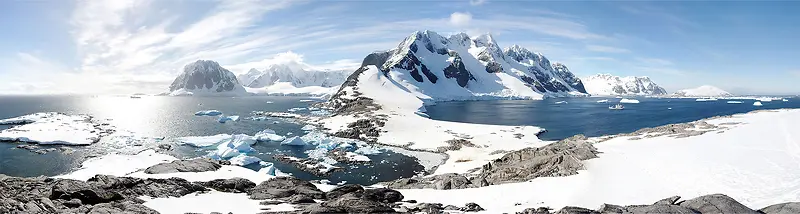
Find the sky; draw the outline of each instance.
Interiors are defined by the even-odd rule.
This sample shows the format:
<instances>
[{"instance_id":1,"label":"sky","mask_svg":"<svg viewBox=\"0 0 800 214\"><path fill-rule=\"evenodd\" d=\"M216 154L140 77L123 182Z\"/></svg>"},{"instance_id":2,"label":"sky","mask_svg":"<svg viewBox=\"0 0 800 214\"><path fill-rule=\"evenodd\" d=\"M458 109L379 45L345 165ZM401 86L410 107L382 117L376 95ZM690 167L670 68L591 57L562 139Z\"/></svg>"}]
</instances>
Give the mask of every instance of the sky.
<instances>
[{"instance_id":1,"label":"sky","mask_svg":"<svg viewBox=\"0 0 800 214\"><path fill-rule=\"evenodd\" d=\"M502 48L516 44L543 54L552 61L565 63L579 78L603 72L623 76L648 76L669 91L706 85L713 85L737 94L800 94L800 41L800 26L800 1L751 1L662 1L654 2L630 1L412 0L267 0L263 1L169 0L33 0L0 1L0 81L0 94L90 93L94 94L153 93L164 92L185 64L201 59L214 60L235 73L243 73L251 68L264 69L268 64L288 60L298 61L326 69L354 69L367 54L374 51L391 49L416 30L432 30L444 35L466 31L471 37L490 32Z\"/></svg>"}]
</instances>

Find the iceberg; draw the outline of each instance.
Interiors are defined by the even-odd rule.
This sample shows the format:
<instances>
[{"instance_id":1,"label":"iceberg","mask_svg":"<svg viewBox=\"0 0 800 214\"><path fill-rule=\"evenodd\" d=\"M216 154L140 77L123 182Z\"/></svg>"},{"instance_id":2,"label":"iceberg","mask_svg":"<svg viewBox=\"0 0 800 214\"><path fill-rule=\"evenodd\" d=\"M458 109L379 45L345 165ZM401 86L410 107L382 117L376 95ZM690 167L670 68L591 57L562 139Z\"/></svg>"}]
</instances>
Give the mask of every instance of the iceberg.
<instances>
[{"instance_id":1,"label":"iceberg","mask_svg":"<svg viewBox=\"0 0 800 214\"><path fill-rule=\"evenodd\" d=\"M206 147L215 145L222 141L231 139L234 136L227 134L218 134L211 136L190 136L177 138L176 140L182 144L184 144L196 147Z\"/></svg>"},{"instance_id":2,"label":"iceberg","mask_svg":"<svg viewBox=\"0 0 800 214\"><path fill-rule=\"evenodd\" d=\"M217 159L226 159L231 158L237 156L242 153L248 153L254 151L256 151L250 146L256 143L256 139L250 136L242 134L238 134L233 136L233 137L223 141L217 146L217 150L211 156Z\"/></svg>"},{"instance_id":3,"label":"iceberg","mask_svg":"<svg viewBox=\"0 0 800 214\"><path fill-rule=\"evenodd\" d=\"M555 104L566 104L569 102L565 101L557 101L559 102L555 102Z\"/></svg>"},{"instance_id":4,"label":"iceberg","mask_svg":"<svg viewBox=\"0 0 800 214\"><path fill-rule=\"evenodd\" d=\"M220 116L218 120L219 123L226 123L227 121L231 121L235 122L239 120L239 116L234 115L232 116Z\"/></svg>"},{"instance_id":5,"label":"iceberg","mask_svg":"<svg viewBox=\"0 0 800 214\"><path fill-rule=\"evenodd\" d=\"M300 146L305 146L309 145L309 144L299 137L295 136L287 139L282 142L281 141L281 145Z\"/></svg>"},{"instance_id":6,"label":"iceberg","mask_svg":"<svg viewBox=\"0 0 800 214\"><path fill-rule=\"evenodd\" d=\"M312 131L316 129L316 127L312 125L306 125L302 127L301 130L306 131Z\"/></svg>"},{"instance_id":7,"label":"iceberg","mask_svg":"<svg viewBox=\"0 0 800 214\"><path fill-rule=\"evenodd\" d=\"M623 103L630 103L635 104L640 103L640 101L635 99L630 99L624 98L622 99L618 102Z\"/></svg>"},{"instance_id":8,"label":"iceberg","mask_svg":"<svg viewBox=\"0 0 800 214\"><path fill-rule=\"evenodd\" d=\"M23 142L27 143L44 144L77 145L89 145L99 141L101 137L109 135L112 128L107 124L99 124L87 115L70 115L54 112L38 113L0 120L0 125L18 125L8 129L0 130L0 141Z\"/></svg>"},{"instance_id":9,"label":"iceberg","mask_svg":"<svg viewBox=\"0 0 800 214\"><path fill-rule=\"evenodd\" d=\"M763 106L763 104L759 101L755 101L753 104L753 106Z\"/></svg>"},{"instance_id":10,"label":"iceberg","mask_svg":"<svg viewBox=\"0 0 800 214\"><path fill-rule=\"evenodd\" d=\"M788 102L790 100L786 99L782 99L783 102Z\"/></svg>"},{"instance_id":11,"label":"iceberg","mask_svg":"<svg viewBox=\"0 0 800 214\"><path fill-rule=\"evenodd\" d=\"M259 116L261 117L252 117L251 120L256 121L263 121L267 120L267 117L263 116Z\"/></svg>"},{"instance_id":12,"label":"iceberg","mask_svg":"<svg viewBox=\"0 0 800 214\"><path fill-rule=\"evenodd\" d=\"M243 154L239 154L229 160L232 165L242 166L246 166L251 164L258 163L262 162L262 160L256 157L250 156Z\"/></svg>"},{"instance_id":13,"label":"iceberg","mask_svg":"<svg viewBox=\"0 0 800 214\"><path fill-rule=\"evenodd\" d=\"M610 101L606 99L602 100L597 101L597 103L606 103Z\"/></svg>"},{"instance_id":14,"label":"iceberg","mask_svg":"<svg viewBox=\"0 0 800 214\"><path fill-rule=\"evenodd\" d=\"M715 101L719 100L715 98L699 98L695 100L698 102L714 101Z\"/></svg>"},{"instance_id":15,"label":"iceberg","mask_svg":"<svg viewBox=\"0 0 800 214\"><path fill-rule=\"evenodd\" d=\"M293 112L299 111L306 110L306 108L298 107L294 107L296 108L291 108L286 111Z\"/></svg>"},{"instance_id":16,"label":"iceberg","mask_svg":"<svg viewBox=\"0 0 800 214\"><path fill-rule=\"evenodd\" d=\"M265 129L265 130L259 132L254 135L255 138L259 141L274 141L276 142L285 140L285 136L277 135L274 130L269 129Z\"/></svg>"},{"instance_id":17,"label":"iceberg","mask_svg":"<svg viewBox=\"0 0 800 214\"><path fill-rule=\"evenodd\" d=\"M222 115L222 112L217 110L202 110L204 111L199 111L194 114L197 116L215 116Z\"/></svg>"},{"instance_id":18,"label":"iceberg","mask_svg":"<svg viewBox=\"0 0 800 214\"><path fill-rule=\"evenodd\" d=\"M728 101L725 103L732 104L741 104L744 102L740 101Z\"/></svg>"}]
</instances>

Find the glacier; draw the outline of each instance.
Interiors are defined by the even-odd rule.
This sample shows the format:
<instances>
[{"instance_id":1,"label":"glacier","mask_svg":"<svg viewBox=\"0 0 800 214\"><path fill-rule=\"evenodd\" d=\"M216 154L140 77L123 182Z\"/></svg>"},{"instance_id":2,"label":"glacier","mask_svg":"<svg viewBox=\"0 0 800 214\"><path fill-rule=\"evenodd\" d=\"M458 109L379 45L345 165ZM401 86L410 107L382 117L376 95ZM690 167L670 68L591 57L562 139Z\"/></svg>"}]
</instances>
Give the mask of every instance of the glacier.
<instances>
[{"instance_id":1,"label":"glacier","mask_svg":"<svg viewBox=\"0 0 800 214\"><path fill-rule=\"evenodd\" d=\"M732 94L719 88L712 86L708 85L704 85L696 88L684 89L676 92L671 96L680 97L688 97L693 98L697 97L701 98L706 97L728 97L732 96Z\"/></svg>"}]
</instances>

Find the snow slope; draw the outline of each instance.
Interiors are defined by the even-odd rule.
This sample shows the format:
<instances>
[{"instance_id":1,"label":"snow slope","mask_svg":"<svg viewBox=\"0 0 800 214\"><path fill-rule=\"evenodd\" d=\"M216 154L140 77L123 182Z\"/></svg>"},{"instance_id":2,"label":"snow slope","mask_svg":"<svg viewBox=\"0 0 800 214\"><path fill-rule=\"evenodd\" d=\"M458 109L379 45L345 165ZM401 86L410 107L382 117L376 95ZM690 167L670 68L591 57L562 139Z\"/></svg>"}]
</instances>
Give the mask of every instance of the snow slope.
<instances>
[{"instance_id":1,"label":"snow slope","mask_svg":"<svg viewBox=\"0 0 800 214\"><path fill-rule=\"evenodd\" d=\"M641 77L629 76L625 77L613 76L609 74L598 74L596 75L590 76L583 79L584 84L587 92L593 95L603 95L607 96L612 95L635 95L639 96L650 95L665 95L667 94L666 90L653 82L650 78L645 76Z\"/></svg>"},{"instance_id":2,"label":"snow slope","mask_svg":"<svg viewBox=\"0 0 800 214\"><path fill-rule=\"evenodd\" d=\"M800 200L800 145L800 135L794 131L800 124L800 109L763 111L707 120L708 123L731 128L724 131L716 131L692 137L676 138L665 136L636 140L631 137L618 137L594 144L600 153L598 158L585 161L587 169L574 176L537 178L528 182L497 185L479 188L450 190L414 189L399 190L404 196L423 202L434 202L446 204L462 204L474 202L487 209L487 213L513 213L528 207L548 206L557 209L566 205L593 208L597 208L604 203L619 204L647 204L674 195L690 198L713 193L724 193L750 207L758 208L782 202Z\"/></svg>"},{"instance_id":3,"label":"snow slope","mask_svg":"<svg viewBox=\"0 0 800 214\"><path fill-rule=\"evenodd\" d=\"M235 75L228 70L220 66L217 62L208 60L198 60L183 67L183 72L174 80L169 89L171 96L238 96L249 95L243 86L239 82Z\"/></svg>"},{"instance_id":4,"label":"snow slope","mask_svg":"<svg viewBox=\"0 0 800 214\"><path fill-rule=\"evenodd\" d=\"M732 96L732 94L721 89L713 86L708 85L704 85L696 88L686 89L680 90L674 93L673 96L684 97L725 97Z\"/></svg>"}]
</instances>

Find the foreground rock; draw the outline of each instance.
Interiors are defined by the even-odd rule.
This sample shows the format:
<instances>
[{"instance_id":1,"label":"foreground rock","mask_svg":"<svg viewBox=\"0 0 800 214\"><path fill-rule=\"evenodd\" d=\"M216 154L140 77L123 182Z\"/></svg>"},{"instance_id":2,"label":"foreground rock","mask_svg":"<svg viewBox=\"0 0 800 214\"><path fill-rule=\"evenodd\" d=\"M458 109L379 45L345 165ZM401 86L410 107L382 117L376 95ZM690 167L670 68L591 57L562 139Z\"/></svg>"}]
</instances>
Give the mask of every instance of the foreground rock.
<instances>
[{"instance_id":1,"label":"foreground rock","mask_svg":"<svg viewBox=\"0 0 800 214\"><path fill-rule=\"evenodd\" d=\"M685 214L702 214L711 213L715 214L726 213L751 213L755 214L760 213L771 214L798 213L800 207L798 202L785 203L769 206L758 211L754 210L743 205L734 199L724 194L711 194L684 201L678 201L681 197L675 196L660 200L650 205L636 205L622 206L607 204L602 205L598 210L594 210L585 208L567 206L553 213L564 214L615 213L650 213L655 214L662 213ZM551 208L541 207L539 208L529 208L517 214L550 214Z\"/></svg>"},{"instance_id":2,"label":"foreground rock","mask_svg":"<svg viewBox=\"0 0 800 214\"><path fill-rule=\"evenodd\" d=\"M97 175L86 182L68 179L57 179L44 177L28 178L11 177L0 175L0 213L134 213L157 213L157 212L141 205L142 201L137 198L141 196L160 197L180 197L192 193L207 190L204 186L192 183L180 178L160 179L145 179L104 175Z\"/></svg>"},{"instance_id":3,"label":"foreground rock","mask_svg":"<svg viewBox=\"0 0 800 214\"><path fill-rule=\"evenodd\" d=\"M490 185L517 182L524 182L539 177L567 176L577 174L578 170L585 169L582 161L597 157L598 151L584 135L577 135L561 141L536 148L528 148L511 152L473 171L478 173L458 174L453 173L417 178L406 178L383 183L386 187L404 189L418 189L425 188L445 190L481 187Z\"/></svg>"}]
</instances>

